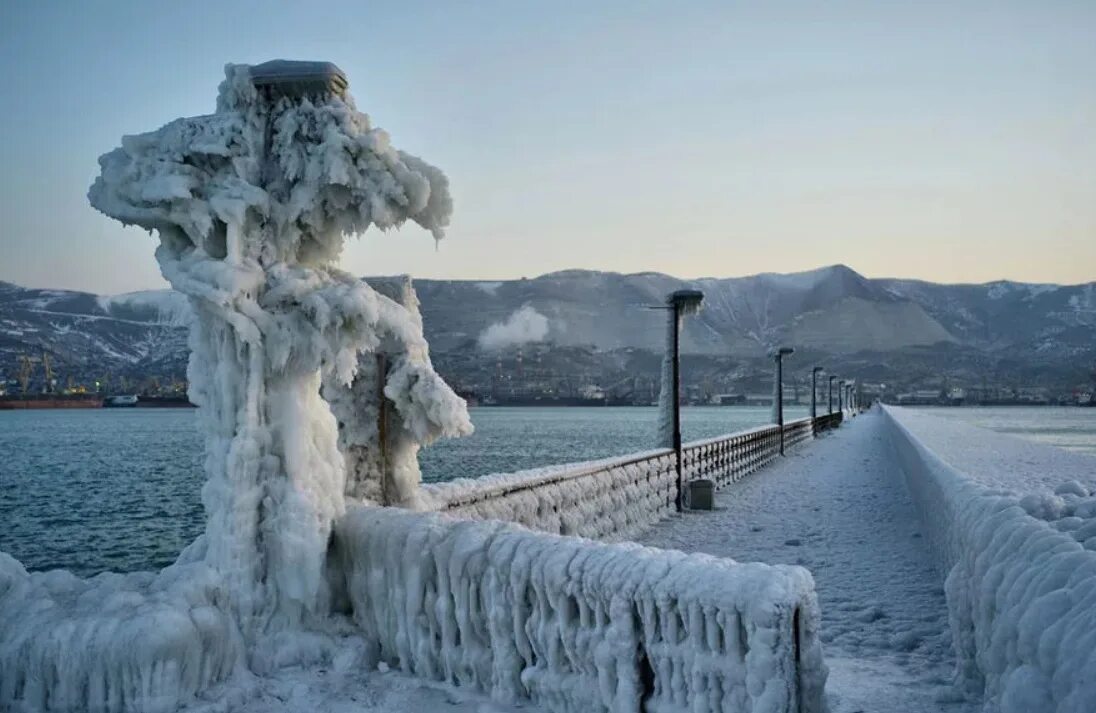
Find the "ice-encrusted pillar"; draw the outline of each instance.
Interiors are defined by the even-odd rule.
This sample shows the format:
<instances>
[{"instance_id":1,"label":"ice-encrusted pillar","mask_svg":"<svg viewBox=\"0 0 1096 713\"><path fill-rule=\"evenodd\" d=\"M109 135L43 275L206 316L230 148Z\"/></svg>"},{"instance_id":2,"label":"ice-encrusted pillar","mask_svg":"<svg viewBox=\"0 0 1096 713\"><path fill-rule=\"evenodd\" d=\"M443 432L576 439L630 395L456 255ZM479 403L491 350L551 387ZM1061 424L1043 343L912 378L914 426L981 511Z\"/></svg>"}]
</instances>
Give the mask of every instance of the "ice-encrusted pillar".
<instances>
[{"instance_id":1,"label":"ice-encrusted pillar","mask_svg":"<svg viewBox=\"0 0 1096 713\"><path fill-rule=\"evenodd\" d=\"M703 294L700 290L684 289L675 291L668 296L666 308L669 316L666 349L663 359L659 403L658 441L660 447L673 448L675 455L677 482L676 506L679 511L683 508L682 494L683 490L682 449L680 419L680 333L684 316L698 312L703 301Z\"/></svg>"},{"instance_id":2,"label":"ice-encrusted pillar","mask_svg":"<svg viewBox=\"0 0 1096 713\"><path fill-rule=\"evenodd\" d=\"M447 409L450 413L420 414L418 419L400 419L401 404L393 401L386 393L386 382L393 369L405 363L430 370L427 342L423 339L412 344L382 341L375 352L363 354L359 359L358 373L351 384L345 385L334 379L325 379L322 392L329 402L338 422L339 446L346 463L345 495L353 500L415 508L420 505L418 488L421 478L417 456L420 446L440 436L456 436L468 433L464 402L454 398L434 399L430 402L437 408ZM389 299L403 307L421 335L422 323L418 300L410 276L368 278L367 282L384 299ZM448 391L431 371L415 374L416 387Z\"/></svg>"},{"instance_id":3,"label":"ice-encrusted pillar","mask_svg":"<svg viewBox=\"0 0 1096 713\"><path fill-rule=\"evenodd\" d=\"M197 318L190 331L189 395L196 404L206 443L207 481L201 494L207 514L204 558L220 575L243 634L251 638L292 625L324 611L327 604L323 566L332 524L345 508L346 467L338 446L336 418L320 393L321 383L347 386L354 380L362 353L391 355L383 376L383 394L393 406L393 421L417 442L471 431L464 405L431 369L420 324L404 307L334 267L345 237L373 226L388 230L411 219L441 239L452 209L446 178L438 169L392 147L387 134L354 108L343 73L329 63L275 61L258 66L228 65L213 115L175 120L155 132L122 138L122 146L100 158L101 174L88 193L92 205L109 216L159 233L156 256L165 279L189 298Z\"/></svg>"}]
</instances>

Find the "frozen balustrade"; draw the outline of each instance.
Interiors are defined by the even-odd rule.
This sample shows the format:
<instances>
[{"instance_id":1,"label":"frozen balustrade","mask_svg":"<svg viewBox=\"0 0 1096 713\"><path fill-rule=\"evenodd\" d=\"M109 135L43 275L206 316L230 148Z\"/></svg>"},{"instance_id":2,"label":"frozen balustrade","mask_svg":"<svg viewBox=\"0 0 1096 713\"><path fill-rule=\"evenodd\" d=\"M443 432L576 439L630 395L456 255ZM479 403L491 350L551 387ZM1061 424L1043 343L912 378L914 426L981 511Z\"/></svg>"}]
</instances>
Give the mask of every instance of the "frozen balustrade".
<instances>
[{"instance_id":1,"label":"frozen balustrade","mask_svg":"<svg viewBox=\"0 0 1096 713\"><path fill-rule=\"evenodd\" d=\"M612 545L533 532L500 522L478 522L388 508L353 507L335 528L335 549L345 577L345 597L372 653L371 659L422 677L489 692L494 699L510 702L529 700L554 712L665 711L767 713L821 713L826 670L817 631L819 614L810 572L798 566L773 566L646 548L633 543Z\"/></svg>"},{"instance_id":2,"label":"frozen balustrade","mask_svg":"<svg viewBox=\"0 0 1096 713\"><path fill-rule=\"evenodd\" d=\"M1087 713L1093 710L1096 692L1096 459L1009 437L900 408L884 408L894 452L933 545L944 577L951 628L959 664L959 682L972 697L986 699L986 709L1010 713Z\"/></svg>"},{"instance_id":3,"label":"frozen balustrade","mask_svg":"<svg viewBox=\"0 0 1096 713\"><path fill-rule=\"evenodd\" d=\"M504 520L547 532L606 540L627 539L675 511L677 480L674 451L668 448L591 462L558 465L545 468L423 485L424 501L433 509L461 517ZM780 427L771 425L683 445L682 454L683 481L704 477L713 480L717 488L728 486L779 456ZM841 423L840 413L801 419L784 424L785 449L804 442L817 433Z\"/></svg>"}]
</instances>

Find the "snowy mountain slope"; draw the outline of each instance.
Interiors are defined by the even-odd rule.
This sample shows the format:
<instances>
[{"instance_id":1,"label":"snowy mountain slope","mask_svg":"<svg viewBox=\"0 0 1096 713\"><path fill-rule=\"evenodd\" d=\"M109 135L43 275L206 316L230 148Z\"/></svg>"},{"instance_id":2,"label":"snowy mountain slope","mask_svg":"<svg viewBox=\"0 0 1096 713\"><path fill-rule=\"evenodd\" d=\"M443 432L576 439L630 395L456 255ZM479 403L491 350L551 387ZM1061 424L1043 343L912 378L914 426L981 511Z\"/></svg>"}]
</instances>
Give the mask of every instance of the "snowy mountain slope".
<instances>
[{"instance_id":1,"label":"snowy mountain slope","mask_svg":"<svg viewBox=\"0 0 1096 713\"><path fill-rule=\"evenodd\" d=\"M1096 283L1067 286L1021 283L1002 281L977 285L944 285L912 280L883 279L874 281L897 298L917 302L958 340L973 347L992 351L1017 349L1040 351L1058 349L1073 353L1082 352L1096 344Z\"/></svg>"},{"instance_id":2,"label":"snowy mountain slope","mask_svg":"<svg viewBox=\"0 0 1096 713\"><path fill-rule=\"evenodd\" d=\"M67 374L80 378L96 378L110 372L143 376L155 365L153 373L181 375L185 371L186 355L186 332L184 325L189 313L179 296L168 291L148 293L153 297L132 299L127 296L101 298L90 294L70 291L28 289L0 282L0 373L9 378L14 376L20 356L40 357L47 353L57 365L67 365Z\"/></svg>"},{"instance_id":3,"label":"snowy mountain slope","mask_svg":"<svg viewBox=\"0 0 1096 713\"><path fill-rule=\"evenodd\" d=\"M945 363L956 351L1005 358L1020 365L1065 361L1096 352L1096 283L1068 286L998 282L979 285L944 285L912 280L866 278L846 266L836 265L801 273L684 280L660 273L625 274L578 270L561 271L530 279L495 281L415 280L426 329L434 354L475 354L481 337L492 325L505 324L526 307L547 319L545 342L576 349L604 352L619 349L660 352L663 340L665 312L658 309L670 291L697 286L705 292L705 310L687 321L682 344L685 353L758 359L777 343L793 344L802 351L837 355L872 354L881 359L900 353L938 354ZM183 375L186 361L185 328L190 309L181 295L165 290L106 297L71 291L24 288L0 282L0 372L10 379L19 356L47 352L62 362L105 371Z\"/></svg>"},{"instance_id":4,"label":"snowy mountain slope","mask_svg":"<svg viewBox=\"0 0 1096 713\"><path fill-rule=\"evenodd\" d=\"M473 282L416 280L430 339L443 348L454 347L482 330L482 316L507 314L526 303L550 319L549 341L572 346L591 345L603 350L626 347L659 350L664 338L662 313L645 308L662 305L669 291L696 286L706 293L703 312L686 323L682 349L693 353L761 356L777 343L786 341L839 353L953 341L952 335L916 302L895 295L842 265L789 275L765 274L740 278L706 278L688 281L657 273L622 274L581 271L556 272L533 279L500 282L489 293ZM472 306L466 310L454 309L456 304Z\"/></svg>"}]
</instances>

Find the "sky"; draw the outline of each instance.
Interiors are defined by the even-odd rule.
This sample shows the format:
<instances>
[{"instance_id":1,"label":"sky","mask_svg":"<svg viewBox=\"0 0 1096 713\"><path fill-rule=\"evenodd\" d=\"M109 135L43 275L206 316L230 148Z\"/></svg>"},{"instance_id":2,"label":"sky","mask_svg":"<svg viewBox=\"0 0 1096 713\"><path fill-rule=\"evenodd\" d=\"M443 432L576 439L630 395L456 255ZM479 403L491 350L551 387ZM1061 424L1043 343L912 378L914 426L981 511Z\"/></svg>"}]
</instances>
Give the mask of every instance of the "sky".
<instances>
[{"instance_id":1,"label":"sky","mask_svg":"<svg viewBox=\"0 0 1096 713\"><path fill-rule=\"evenodd\" d=\"M122 135L153 130L177 117L210 113L225 63L257 63L274 58L331 60L347 72L358 107L392 135L394 145L439 166L448 174L456 206L450 231L439 245L414 225L389 234L373 230L348 241L341 267L359 274L408 273L418 277L504 279L578 268L702 277L797 271L842 262L871 277L910 277L945 282L1022 281L1076 283L1096 280L1096 1L788 2L509 1L280 3L276 2L11 2L0 3L0 279L23 285L113 293L164 286L153 257L156 238L108 219L89 208L85 193L98 172L97 157L117 146Z\"/></svg>"}]
</instances>

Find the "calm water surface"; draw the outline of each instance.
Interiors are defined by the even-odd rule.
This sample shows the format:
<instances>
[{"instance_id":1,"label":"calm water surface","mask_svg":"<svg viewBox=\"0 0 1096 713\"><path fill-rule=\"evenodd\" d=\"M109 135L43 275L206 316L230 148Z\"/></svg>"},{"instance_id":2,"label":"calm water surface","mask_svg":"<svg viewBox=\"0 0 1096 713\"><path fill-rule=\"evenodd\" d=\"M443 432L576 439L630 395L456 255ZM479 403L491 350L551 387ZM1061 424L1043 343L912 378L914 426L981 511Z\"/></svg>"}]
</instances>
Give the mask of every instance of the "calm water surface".
<instances>
[{"instance_id":1,"label":"calm water surface","mask_svg":"<svg viewBox=\"0 0 1096 713\"><path fill-rule=\"evenodd\" d=\"M31 570L65 568L84 576L106 570L129 571L166 566L202 530L202 443L195 426L196 411L187 409L0 411L0 550L13 555ZM439 481L624 454L654 447L655 408L528 408L472 408L477 433L466 439L440 442L421 452L424 481ZM742 430L768 421L768 407L696 407L683 410L683 438L694 440ZM804 408L789 407L786 418L806 416Z\"/></svg>"},{"instance_id":2,"label":"calm water surface","mask_svg":"<svg viewBox=\"0 0 1096 713\"><path fill-rule=\"evenodd\" d=\"M1096 456L1096 408L1060 407L1014 407L924 407L918 409L940 417L959 420L981 427L1022 438Z\"/></svg>"}]
</instances>

